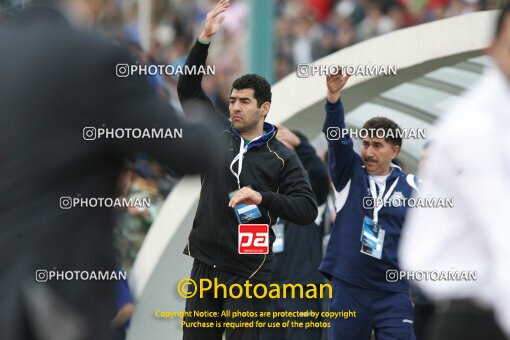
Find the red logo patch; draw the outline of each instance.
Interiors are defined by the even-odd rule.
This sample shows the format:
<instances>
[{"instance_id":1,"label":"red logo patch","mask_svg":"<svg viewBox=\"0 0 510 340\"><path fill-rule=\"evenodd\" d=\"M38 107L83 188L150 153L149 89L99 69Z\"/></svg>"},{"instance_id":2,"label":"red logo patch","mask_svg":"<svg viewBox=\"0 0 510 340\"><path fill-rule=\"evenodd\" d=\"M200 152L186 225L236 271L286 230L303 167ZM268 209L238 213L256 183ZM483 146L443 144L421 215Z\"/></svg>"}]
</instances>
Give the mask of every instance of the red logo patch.
<instances>
[{"instance_id":1,"label":"red logo patch","mask_svg":"<svg viewBox=\"0 0 510 340\"><path fill-rule=\"evenodd\" d=\"M265 224L240 224L238 230L238 248L239 254L269 254L269 225Z\"/></svg>"}]
</instances>

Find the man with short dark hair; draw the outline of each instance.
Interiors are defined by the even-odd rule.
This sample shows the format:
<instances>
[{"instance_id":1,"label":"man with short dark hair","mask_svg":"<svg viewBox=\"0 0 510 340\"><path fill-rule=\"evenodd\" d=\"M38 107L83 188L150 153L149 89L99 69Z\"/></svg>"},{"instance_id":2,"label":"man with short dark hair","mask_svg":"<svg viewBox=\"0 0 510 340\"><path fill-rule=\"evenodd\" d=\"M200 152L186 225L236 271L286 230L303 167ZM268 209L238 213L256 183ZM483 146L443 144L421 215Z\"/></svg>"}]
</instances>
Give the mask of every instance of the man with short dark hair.
<instances>
[{"instance_id":1,"label":"man with short dark hair","mask_svg":"<svg viewBox=\"0 0 510 340\"><path fill-rule=\"evenodd\" d=\"M398 134L398 131L401 131L400 127L393 121L385 117L373 117L364 123L362 128L366 130L368 135L372 134L373 136L377 136L379 130L380 134L385 136L385 141L393 145L397 145L400 149L402 145L402 140L401 135Z\"/></svg>"},{"instance_id":2,"label":"man with short dark hair","mask_svg":"<svg viewBox=\"0 0 510 340\"><path fill-rule=\"evenodd\" d=\"M496 64L487 68L481 80L457 101L442 118L435 130L433 149L427 161L427 166L420 174L425 181L421 193L423 197L444 197L454 199L454 207L447 209L417 209L410 214L403 239L401 252L402 264L408 269L416 271L429 270L462 274L476 274L474 278L444 281L418 281L418 286L438 305L427 339L439 340L460 339L467 340L482 339L501 340L510 338L510 273L508 269L510 229L508 218L508 193L510 189L510 108L510 3L499 14L493 41L487 50Z\"/></svg>"},{"instance_id":3,"label":"man with short dark hair","mask_svg":"<svg viewBox=\"0 0 510 340\"><path fill-rule=\"evenodd\" d=\"M243 239L238 232L238 224L263 224L271 226L276 223L278 217L300 225L310 224L315 220L318 212L314 196L305 172L296 154L276 139L277 127L264 121L271 107L271 88L266 80L254 73L235 79L231 90L229 107L231 122L218 113L211 116L211 125L218 126L218 165L202 174L202 187L197 211L184 253L195 259L190 277L197 282L201 279L209 279L225 285L267 284L271 268L271 246L275 238L274 232L269 228L268 254L242 254L238 247ZM218 312L219 318L184 318L186 322L204 321L220 323L211 328L192 328L184 325L184 339L221 339L225 329L224 322L254 321L254 317L235 319L222 311L239 311L260 312L268 310L268 299L249 298L244 291L239 298L216 296L211 289L201 297L197 294L186 300L186 311L198 311ZM222 14L229 6L229 0L223 0L208 14L202 33L191 50L185 66L194 67L205 65L211 37L215 34L223 20ZM178 82L178 96L187 115L191 106L202 106L208 113L215 109L201 86L202 75L182 75ZM226 328L227 339L259 339L262 329L255 326L250 328Z\"/></svg>"},{"instance_id":4,"label":"man with short dark hair","mask_svg":"<svg viewBox=\"0 0 510 340\"><path fill-rule=\"evenodd\" d=\"M388 118L380 117L373 118L366 122L363 127L367 137L362 140L361 157L353 149L353 140L343 133L332 135L328 130L345 128L343 105L340 99L340 92L350 77L337 73L327 76L327 89L326 118L323 130L328 138L329 168L335 191L337 214L325 256L320 267L324 275L333 282L333 297L329 306L330 311L349 313L348 317L332 319L328 334L330 339L352 340L369 339L373 329L378 340L388 340L392 339L411 340L415 338L413 331L413 308L410 300L408 283L403 280L395 280L387 274L399 270L397 250L406 211L405 199L410 197L415 186L414 177L403 172L394 162L401 148L402 140L399 136L397 124Z\"/></svg>"}]
</instances>

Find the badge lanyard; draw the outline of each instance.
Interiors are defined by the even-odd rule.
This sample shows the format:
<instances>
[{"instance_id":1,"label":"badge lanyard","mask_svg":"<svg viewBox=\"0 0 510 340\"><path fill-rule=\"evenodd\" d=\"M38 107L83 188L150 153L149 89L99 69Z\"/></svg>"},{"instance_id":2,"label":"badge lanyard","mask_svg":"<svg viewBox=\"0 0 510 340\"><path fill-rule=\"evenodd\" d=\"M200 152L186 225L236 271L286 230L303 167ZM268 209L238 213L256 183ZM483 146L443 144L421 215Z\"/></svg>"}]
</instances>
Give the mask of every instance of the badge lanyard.
<instances>
[{"instance_id":1,"label":"badge lanyard","mask_svg":"<svg viewBox=\"0 0 510 340\"><path fill-rule=\"evenodd\" d=\"M238 186L238 189L241 189L240 182L240 175L242 170L244 154L247 152L249 144L257 140L262 137L262 135L257 137L252 140L245 146L244 145L244 141L242 137L240 137L240 149L238 154L233 160L230 165L230 170L235 177L236 177ZM238 161L238 169L237 173L233 170L233 166L236 161Z\"/></svg>"},{"instance_id":2,"label":"badge lanyard","mask_svg":"<svg viewBox=\"0 0 510 340\"><path fill-rule=\"evenodd\" d=\"M374 207L373 218L374 224L378 224L378 213L382 208L385 202L386 202L396 186L399 180L398 176L391 186L386 194L383 199L384 192L386 187L386 183L383 183L382 187L380 188L379 195L377 195L376 190L376 186L374 178L369 178L371 195L374 202Z\"/></svg>"}]
</instances>

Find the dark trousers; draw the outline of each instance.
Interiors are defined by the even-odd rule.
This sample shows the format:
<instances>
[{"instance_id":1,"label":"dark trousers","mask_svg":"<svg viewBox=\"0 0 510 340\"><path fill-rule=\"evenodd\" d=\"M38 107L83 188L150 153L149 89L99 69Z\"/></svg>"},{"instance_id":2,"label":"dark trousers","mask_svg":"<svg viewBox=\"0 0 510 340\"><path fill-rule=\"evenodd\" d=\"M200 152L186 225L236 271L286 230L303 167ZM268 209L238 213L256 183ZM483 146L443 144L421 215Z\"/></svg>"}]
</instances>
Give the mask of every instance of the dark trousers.
<instances>
[{"instance_id":1,"label":"dark trousers","mask_svg":"<svg viewBox=\"0 0 510 340\"><path fill-rule=\"evenodd\" d=\"M502 332L495 320L493 312L480 308L466 300L452 302L449 307L443 309L439 307L436 312L433 318L428 332L427 340L479 340L483 339L498 340L509 340Z\"/></svg>"},{"instance_id":2,"label":"dark trousers","mask_svg":"<svg viewBox=\"0 0 510 340\"><path fill-rule=\"evenodd\" d=\"M328 331L328 339L337 340L366 340L370 339L373 329L377 340L415 340L413 328L413 309L409 294L403 293L391 293L371 290L352 285L340 280L333 278L333 298L330 302L329 307L329 311L356 311L355 316L351 316L347 318L340 317L336 319L332 319Z\"/></svg>"},{"instance_id":3,"label":"dark trousers","mask_svg":"<svg viewBox=\"0 0 510 340\"><path fill-rule=\"evenodd\" d=\"M227 340L260 340L263 328L257 327L242 327L238 328L228 327L223 327L225 322L231 323L246 322L266 321L265 318L253 317L239 317L233 318L233 312L240 311L248 311L260 313L268 311L269 299L246 298L246 292L240 297L236 299L231 297L223 298L223 290L218 288L218 296L214 298L214 288L205 292L201 298L198 292L194 297L186 299L186 312L191 313L192 317L185 317L183 321L190 322L214 322L215 326L210 328L183 327L183 340L221 340L225 331ZM253 285L267 283L260 281L217 270L195 259L190 277L199 285L200 279L209 279L212 283L216 277L219 284L224 284L227 288L234 284L238 284L244 287L245 282L248 281ZM194 311L218 312L218 318L192 316ZM226 313L222 317L221 314L229 310L230 314ZM239 290L235 289L235 294L238 295ZM253 295L252 291L249 292Z\"/></svg>"},{"instance_id":4,"label":"dark trousers","mask_svg":"<svg viewBox=\"0 0 510 340\"><path fill-rule=\"evenodd\" d=\"M428 331L432 318L433 319L435 307L434 304L427 304L415 303L414 309L415 313L414 316L414 329L415 335L417 340L428 340L426 336L426 332Z\"/></svg>"}]
</instances>

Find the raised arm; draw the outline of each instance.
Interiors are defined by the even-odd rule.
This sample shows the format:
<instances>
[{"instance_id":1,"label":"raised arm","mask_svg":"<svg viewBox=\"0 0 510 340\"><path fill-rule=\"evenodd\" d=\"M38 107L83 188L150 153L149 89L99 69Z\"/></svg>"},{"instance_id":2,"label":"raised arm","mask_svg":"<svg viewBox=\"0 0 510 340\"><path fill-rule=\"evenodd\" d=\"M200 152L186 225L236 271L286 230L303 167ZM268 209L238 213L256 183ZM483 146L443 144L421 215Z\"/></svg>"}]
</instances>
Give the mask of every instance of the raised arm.
<instances>
[{"instance_id":1,"label":"raised arm","mask_svg":"<svg viewBox=\"0 0 510 340\"><path fill-rule=\"evenodd\" d=\"M225 121L222 115L216 109L213 104L204 91L201 84L203 75L198 72L194 74L184 74L179 77L177 89L180 102L186 115L201 113L207 115L213 114ZM192 48L186 61L186 65L190 70L194 67L198 70L201 66L205 68L208 51L210 44L210 40L218 30L224 19L223 14L230 4L228 0L221 0L207 15L203 30L200 36Z\"/></svg>"},{"instance_id":2,"label":"raised arm","mask_svg":"<svg viewBox=\"0 0 510 340\"><path fill-rule=\"evenodd\" d=\"M101 65L94 68L107 71L92 73L95 93L89 97L90 107L90 114L83 116L80 123L76 124L78 128L89 127L99 132L100 129L126 129L144 131L155 134L148 137L134 138L125 133L124 138L107 138L107 135L88 142L106 151L110 151L117 156L124 155L130 155L140 152L147 154L169 167L179 175L205 172L213 158L214 149L211 147L217 135L204 124L194 124L177 115L171 106L163 103L158 97L145 78L140 75L134 75L122 78L117 77L114 71L117 64L134 64L127 50L114 46L105 50L100 60Z\"/></svg>"},{"instance_id":3,"label":"raised arm","mask_svg":"<svg viewBox=\"0 0 510 340\"><path fill-rule=\"evenodd\" d=\"M318 157L315 149L308 141L306 137L298 132L294 132L281 125L278 125L277 139L289 148L295 151L299 159L308 175L308 179L315 195L316 201L319 206L325 203L329 190L329 176L328 171L322 160Z\"/></svg>"},{"instance_id":4,"label":"raised arm","mask_svg":"<svg viewBox=\"0 0 510 340\"><path fill-rule=\"evenodd\" d=\"M340 131L345 128L345 121L343 105L340 99L340 92L350 77L342 75L339 68L339 72L327 76L326 80L327 86L327 101L325 105L326 116L323 130L328 140L328 151L330 175L336 190L341 191L351 178L354 162L356 155L353 149L353 140L348 136L342 137Z\"/></svg>"},{"instance_id":5,"label":"raised arm","mask_svg":"<svg viewBox=\"0 0 510 340\"><path fill-rule=\"evenodd\" d=\"M308 175L308 179L314 193L317 203L319 206L325 203L329 192L329 181L328 172L326 166L318 156L314 147L305 139L301 139L301 143L295 150L297 155Z\"/></svg>"}]
</instances>

